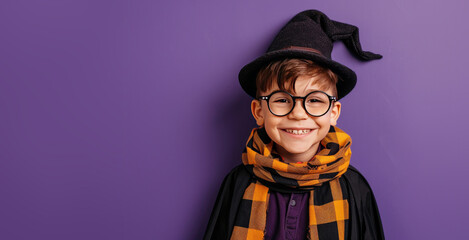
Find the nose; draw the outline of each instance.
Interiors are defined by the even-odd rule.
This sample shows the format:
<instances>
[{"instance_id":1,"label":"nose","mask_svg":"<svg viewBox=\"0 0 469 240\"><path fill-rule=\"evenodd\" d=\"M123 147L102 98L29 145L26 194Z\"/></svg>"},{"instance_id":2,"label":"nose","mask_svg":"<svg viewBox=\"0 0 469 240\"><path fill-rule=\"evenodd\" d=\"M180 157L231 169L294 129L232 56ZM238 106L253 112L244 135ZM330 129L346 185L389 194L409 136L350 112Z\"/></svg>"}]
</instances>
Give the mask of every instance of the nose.
<instances>
[{"instance_id":1,"label":"nose","mask_svg":"<svg viewBox=\"0 0 469 240\"><path fill-rule=\"evenodd\" d=\"M288 116L291 119L296 119L300 120L309 118L308 117L308 114L304 108L302 104L302 100L300 99L296 99L295 104L292 110Z\"/></svg>"}]
</instances>

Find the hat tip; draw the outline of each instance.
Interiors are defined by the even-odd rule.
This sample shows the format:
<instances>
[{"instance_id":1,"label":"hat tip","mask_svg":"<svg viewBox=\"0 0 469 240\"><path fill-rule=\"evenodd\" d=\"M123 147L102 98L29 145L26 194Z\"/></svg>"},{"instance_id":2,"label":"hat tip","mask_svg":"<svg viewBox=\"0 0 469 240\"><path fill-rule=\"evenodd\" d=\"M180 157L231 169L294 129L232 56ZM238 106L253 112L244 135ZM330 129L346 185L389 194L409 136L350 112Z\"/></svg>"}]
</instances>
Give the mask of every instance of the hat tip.
<instances>
[{"instance_id":1,"label":"hat tip","mask_svg":"<svg viewBox=\"0 0 469 240\"><path fill-rule=\"evenodd\" d=\"M376 60L381 59L384 57L380 54L378 54L371 52L367 51L363 51L360 55L359 53L360 60L361 59L365 61Z\"/></svg>"}]
</instances>

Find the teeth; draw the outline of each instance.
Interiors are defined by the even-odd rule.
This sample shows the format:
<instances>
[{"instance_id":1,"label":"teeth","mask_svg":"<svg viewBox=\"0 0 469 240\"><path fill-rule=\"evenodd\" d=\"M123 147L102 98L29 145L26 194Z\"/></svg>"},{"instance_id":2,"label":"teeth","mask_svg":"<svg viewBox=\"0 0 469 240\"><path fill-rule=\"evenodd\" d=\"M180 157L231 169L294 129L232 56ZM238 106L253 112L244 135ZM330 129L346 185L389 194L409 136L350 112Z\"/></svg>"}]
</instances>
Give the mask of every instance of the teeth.
<instances>
[{"instance_id":1,"label":"teeth","mask_svg":"<svg viewBox=\"0 0 469 240\"><path fill-rule=\"evenodd\" d=\"M310 132L309 128L308 130L304 129L306 130L298 130L286 129L286 132L288 132L296 135L300 135L309 133Z\"/></svg>"}]
</instances>

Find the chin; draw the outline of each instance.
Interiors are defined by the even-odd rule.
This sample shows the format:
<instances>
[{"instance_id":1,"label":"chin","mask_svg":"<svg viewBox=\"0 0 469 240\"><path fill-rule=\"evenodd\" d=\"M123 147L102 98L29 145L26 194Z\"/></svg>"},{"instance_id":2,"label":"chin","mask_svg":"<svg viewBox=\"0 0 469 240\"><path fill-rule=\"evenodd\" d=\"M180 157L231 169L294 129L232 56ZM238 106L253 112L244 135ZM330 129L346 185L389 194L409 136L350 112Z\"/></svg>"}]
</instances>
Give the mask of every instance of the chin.
<instances>
[{"instance_id":1,"label":"chin","mask_svg":"<svg viewBox=\"0 0 469 240\"><path fill-rule=\"evenodd\" d=\"M307 152L312 150L312 146L311 145L309 146L293 146L285 148L284 149L291 154L300 154L307 153Z\"/></svg>"}]
</instances>

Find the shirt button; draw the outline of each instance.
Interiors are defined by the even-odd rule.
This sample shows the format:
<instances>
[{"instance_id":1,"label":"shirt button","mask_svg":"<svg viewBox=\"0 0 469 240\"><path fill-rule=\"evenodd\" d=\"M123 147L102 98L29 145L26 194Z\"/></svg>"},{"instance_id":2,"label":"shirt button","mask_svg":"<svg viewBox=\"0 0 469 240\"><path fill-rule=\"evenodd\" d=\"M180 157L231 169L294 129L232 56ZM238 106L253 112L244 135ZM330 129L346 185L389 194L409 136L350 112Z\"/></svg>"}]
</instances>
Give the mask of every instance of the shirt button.
<instances>
[{"instance_id":1,"label":"shirt button","mask_svg":"<svg viewBox=\"0 0 469 240\"><path fill-rule=\"evenodd\" d=\"M296 201L295 200L291 200L290 202L290 206L296 206Z\"/></svg>"}]
</instances>

